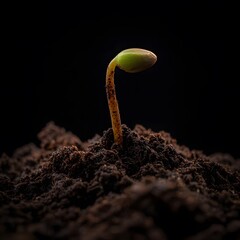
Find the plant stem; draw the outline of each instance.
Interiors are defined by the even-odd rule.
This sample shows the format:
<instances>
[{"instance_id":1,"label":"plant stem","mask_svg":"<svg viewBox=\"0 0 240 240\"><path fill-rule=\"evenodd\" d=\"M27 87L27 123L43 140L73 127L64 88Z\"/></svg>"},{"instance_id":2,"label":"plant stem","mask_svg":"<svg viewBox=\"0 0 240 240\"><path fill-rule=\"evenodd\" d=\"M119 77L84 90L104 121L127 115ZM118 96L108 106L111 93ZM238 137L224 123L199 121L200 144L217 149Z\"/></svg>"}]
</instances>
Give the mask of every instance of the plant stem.
<instances>
[{"instance_id":1,"label":"plant stem","mask_svg":"<svg viewBox=\"0 0 240 240\"><path fill-rule=\"evenodd\" d=\"M121 145L123 140L122 130L121 123L120 115L119 111L118 102L116 96L115 86L114 81L114 76L116 65L116 58L114 58L109 64L107 69L106 78L106 91L107 95L108 103L111 119L112 126L114 138L114 142L119 145Z\"/></svg>"}]
</instances>

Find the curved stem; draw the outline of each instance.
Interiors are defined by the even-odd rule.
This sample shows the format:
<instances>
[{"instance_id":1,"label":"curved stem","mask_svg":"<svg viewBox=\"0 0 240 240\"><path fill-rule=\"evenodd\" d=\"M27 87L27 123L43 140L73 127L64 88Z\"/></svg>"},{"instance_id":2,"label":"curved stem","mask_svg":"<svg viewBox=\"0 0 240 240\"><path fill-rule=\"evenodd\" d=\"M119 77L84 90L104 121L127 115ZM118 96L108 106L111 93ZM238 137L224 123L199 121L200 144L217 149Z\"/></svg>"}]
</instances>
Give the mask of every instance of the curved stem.
<instances>
[{"instance_id":1,"label":"curved stem","mask_svg":"<svg viewBox=\"0 0 240 240\"><path fill-rule=\"evenodd\" d=\"M114 138L114 142L120 145L121 145L123 140L121 122L120 115L118 106L118 102L116 96L115 86L114 81L114 76L116 65L116 58L114 58L109 64L107 69L106 78L106 91L107 95L108 103L111 119L112 126Z\"/></svg>"}]
</instances>

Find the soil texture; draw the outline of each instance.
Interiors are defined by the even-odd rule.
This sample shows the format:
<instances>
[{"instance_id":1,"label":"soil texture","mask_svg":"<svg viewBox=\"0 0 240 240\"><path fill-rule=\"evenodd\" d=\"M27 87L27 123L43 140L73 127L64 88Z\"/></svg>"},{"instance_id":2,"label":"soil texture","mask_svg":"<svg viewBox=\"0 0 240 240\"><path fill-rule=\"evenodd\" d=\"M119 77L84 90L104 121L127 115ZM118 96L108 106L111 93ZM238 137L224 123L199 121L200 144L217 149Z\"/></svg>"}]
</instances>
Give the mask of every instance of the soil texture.
<instances>
[{"instance_id":1,"label":"soil texture","mask_svg":"<svg viewBox=\"0 0 240 240\"><path fill-rule=\"evenodd\" d=\"M19 240L53 239L64 240L162 240L229 240L240 240L240 159L234 159L230 154L218 153L207 155L201 151L190 149L186 146L180 145L168 132L154 132L150 129L146 129L141 125L136 125L133 130L123 125L124 140L121 147L113 143L113 134L111 128L83 143L79 137L50 121L38 135L39 144L31 143L18 149L10 156L3 154L0 158L0 239Z\"/></svg>"}]
</instances>

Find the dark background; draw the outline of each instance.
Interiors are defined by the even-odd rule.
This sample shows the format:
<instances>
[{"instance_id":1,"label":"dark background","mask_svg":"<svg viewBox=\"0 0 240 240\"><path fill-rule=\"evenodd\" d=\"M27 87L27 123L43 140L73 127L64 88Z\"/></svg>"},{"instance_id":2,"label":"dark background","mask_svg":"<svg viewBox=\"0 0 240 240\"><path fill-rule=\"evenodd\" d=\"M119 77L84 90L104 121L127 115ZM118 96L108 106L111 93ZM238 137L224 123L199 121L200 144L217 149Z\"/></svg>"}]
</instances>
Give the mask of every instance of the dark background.
<instances>
[{"instance_id":1,"label":"dark background","mask_svg":"<svg viewBox=\"0 0 240 240\"><path fill-rule=\"evenodd\" d=\"M227 58L228 48L226 38L229 19L222 1L209 2L201 5L181 2L181 5L154 5L150 2L138 3L138 5L125 5L121 2L108 4L90 2L84 5L77 2L50 2L45 6L30 3L11 6L5 20L4 37L5 42L2 47L5 51L1 83L0 107L1 111L0 134L0 153L5 152L11 154L17 148L29 142L38 143L36 135L48 122L52 121L77 135L82 140L86 140L97 134L101 134L111 126L105 90L105 74L108 63L121 50L132 47L139 47L153 51L158 57L158 61L152 68L138 74L128 74L116 68L115 81L122 121L132 129L136 123L156 131L165 130L171 134L178 142L191 148L203 150L207 154L218 152L226 152L240 158L238 137L240 133L238 112L239 106L237 85L232 82Z\"/></svg>"}]
</instances>

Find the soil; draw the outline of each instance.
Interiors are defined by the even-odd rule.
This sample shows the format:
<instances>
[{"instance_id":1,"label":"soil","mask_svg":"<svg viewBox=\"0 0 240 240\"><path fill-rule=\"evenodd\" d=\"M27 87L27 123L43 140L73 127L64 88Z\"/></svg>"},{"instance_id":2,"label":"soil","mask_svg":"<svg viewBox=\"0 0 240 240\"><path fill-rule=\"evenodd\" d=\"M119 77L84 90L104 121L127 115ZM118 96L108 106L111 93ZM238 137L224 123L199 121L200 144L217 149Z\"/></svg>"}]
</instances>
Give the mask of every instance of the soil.
<instances>
[{"instance_id":1,"label":"soil","mask_svg":"<svg viewBox=\"0 0 240 240\"><path fill-rule=\"evenodd\" d=\"M31 143L18 149L10 156L3 154L0 159L0 239L17 240L51 239L106 240L143 240L147 239L152 240L197 240L240 239L240 159L235 159L229 154L218 153L206 156L202 151L192 150L185 146L180 145L166 131L156 132L137 124L133 130L123 125L124 140L122 147L114 144L113 139L112 128L85 142L81 141L77 136L61 127L57 126L53 122L49 122L38 135L39 144Z\"/></svg>"}]
</instances>

